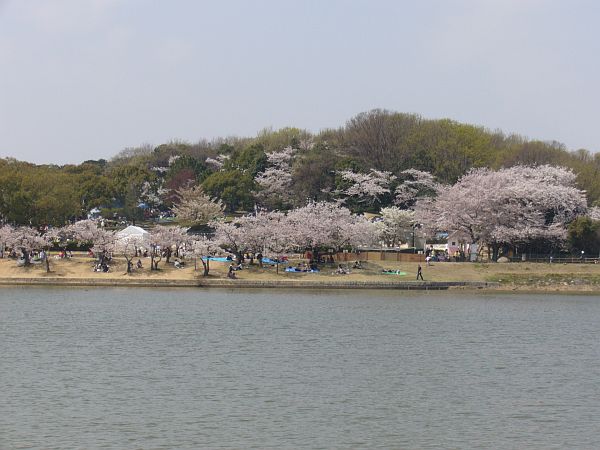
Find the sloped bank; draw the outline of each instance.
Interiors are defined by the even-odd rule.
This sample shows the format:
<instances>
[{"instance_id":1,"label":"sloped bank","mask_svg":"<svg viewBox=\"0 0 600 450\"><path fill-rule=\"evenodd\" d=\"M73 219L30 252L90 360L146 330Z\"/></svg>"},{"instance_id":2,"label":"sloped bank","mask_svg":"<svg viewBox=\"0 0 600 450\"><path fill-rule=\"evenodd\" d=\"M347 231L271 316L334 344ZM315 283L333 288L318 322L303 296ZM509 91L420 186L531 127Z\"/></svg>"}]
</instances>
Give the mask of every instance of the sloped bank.
<instances>
[{"instance_id":1,"label":"sloped bank","mask_svg":"<svg viewBox=\"0 0 600 450\"><path fill-rule=\"evenodd\" d=\"M0 278L0 285L16 285L21 286L25 285L46 286L77 286L82 287L91 286L138 287L203 287L226 288L280 288L337 289L386 289L409 290L446 290L452 288L470 288L475 289L498 288L500 283L494 282L466 281L455 281L443 282L425 281L421 282L413 281L395 282L361 281L319 281L279 280L275 281L269 280L241 280L213 279L180 280L166 279L127 279L75 278L43 277L45 278Z\"/></svg>"}]
</instances>

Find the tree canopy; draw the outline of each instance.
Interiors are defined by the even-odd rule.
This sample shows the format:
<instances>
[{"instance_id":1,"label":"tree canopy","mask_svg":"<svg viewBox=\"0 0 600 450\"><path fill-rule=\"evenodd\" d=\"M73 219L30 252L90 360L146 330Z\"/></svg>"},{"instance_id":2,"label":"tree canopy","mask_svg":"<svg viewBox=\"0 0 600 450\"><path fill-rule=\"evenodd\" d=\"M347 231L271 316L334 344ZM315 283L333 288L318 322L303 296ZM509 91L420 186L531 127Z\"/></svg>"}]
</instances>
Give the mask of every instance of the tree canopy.
<instances>
[{"instance_id":1,"label":"tree canopy","mask_svg":"<svg viewBox=\"0 0 600 450\"><path fill-rule=\"evenodd\" d=\"M393 206L412 207L419 197L433 192L438 184L454 184L473 169L484 168L495 170L521 165L535 166L548 165L565 167L574 171L576 188L586 191L588 206L600 205L600 156L583 149L568 151L561 143L537 141L448 119L430 120L417 115L376 109L359 114L337 129L325 129L317 133L290 127L278 130L264 129L254 137L232 137L188 143L175 141L159 145L125 149L109 161L91 160L75 165L37 165L8 158L0 160L0 222L16 225L61 225L86 216L97 207L106 216L138 220L148 215L171 211L179 189L199 185L206 195L222 202L227 212L251 211L258 207L283 210L306 205L310 201L340 201L352 211L374 211Z\"/></svg>"}]
</instances>

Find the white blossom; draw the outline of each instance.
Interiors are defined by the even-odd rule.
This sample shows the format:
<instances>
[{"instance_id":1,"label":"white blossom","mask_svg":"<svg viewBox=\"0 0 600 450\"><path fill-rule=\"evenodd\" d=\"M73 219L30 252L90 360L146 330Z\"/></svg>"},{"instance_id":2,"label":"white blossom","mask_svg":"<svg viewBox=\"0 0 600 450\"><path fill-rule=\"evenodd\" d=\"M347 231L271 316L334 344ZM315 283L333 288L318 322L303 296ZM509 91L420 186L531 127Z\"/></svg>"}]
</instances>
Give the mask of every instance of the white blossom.
<instances>
[{"instance_id":1,"label":"white blossom","mask_svg":"<svg viewBox=\"0 0 600 450\"><path fill-rule=\"evenodd\" d=\"M413 226L415 222L415 213L411 210L404 210L394 206L395 207L381 208L381 221L375 222L375 226L378 231L380 239L388 246L397 246L403 241L407 241L409 236L413 231Z\"/></svg>"},{"instance_id":2,"label":"white blossom","mask_svg":"<svg viewBox=\"0 0 600 450\"><path fill-rule=\"evenodd\" d=\"M223 215L224 206L220 200L212 199L204 193L200 186L186 188L182 188L177 191L177 195L179 199L173 209L173 211L180 223L189 225L204 224Z\"/></svg>"},{"instance_id":3,"label":"white blossom","mask_svg":"<svg viewBox=\"0 0 600 450\"><path fill-rule=\"evenodd\" d=\"M574 174L568 169L544 165L535 167L525 166L517 166L497 171L481 168L472 170L464 176L453 186L441 188L436 198L422 201L417 205L417 220L433 230L447 231L452 232L457 231L468 235L473 242L485 243L495 248L502 243L510 244L525 243L541 239L559 244L567 236L564 232L566 224L586 211L585 193L576 187Z\"/></svg>"},{"instance_id":4,"label":"white blossom","mask_svg":"<svg viewBox=\"0 0 600 450\"><path fill-rule=\"evenodd\" d=\"M390 193L390 185L396 178L391 172L381 171L371 169L369 173L357 173L350 170L345 170L339 172L343 180L352 183L343 193L350 197L355 197L358 201L372 204L380 202L383 195Z\"/></svg>"}]
</instances>

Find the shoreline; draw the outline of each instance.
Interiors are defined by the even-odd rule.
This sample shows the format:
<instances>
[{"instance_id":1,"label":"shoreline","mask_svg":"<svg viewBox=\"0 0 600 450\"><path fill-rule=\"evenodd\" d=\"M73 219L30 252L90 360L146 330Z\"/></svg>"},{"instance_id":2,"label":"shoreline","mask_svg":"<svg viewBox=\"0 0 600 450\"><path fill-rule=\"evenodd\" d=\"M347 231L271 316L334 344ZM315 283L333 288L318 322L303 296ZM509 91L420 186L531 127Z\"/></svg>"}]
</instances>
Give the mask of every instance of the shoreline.
<instances>
[{"instance_id":1,"label":"shoreline","mask_svg":"<svg viewBox=\"0 0 600 450\"><path fill-rule=\"evenodd\" d=\"M394 282L372 281L307 281L291 280L287 281L281 280L256 280L238 279L234 280L222 279L197 279L193 280L171 279L136 279L66 278L54 277L18 278L0 278L0 286L77 286L104 287L108 286L115 287L144 287L231 288L236 289L259 288L270 288L317 289L373 289L396 290L446 290L455 288L470 289L498 289L501 284L496 282L474 281L412 281Z\"/></svg>"},{"instance_id":2,"label":"shoreline","mask_svg":"<svg viewBox=\"0 0 600 450\"><path fill-rule=\"evenodd\" d=\"M51 273L40 265L19 268L12 260L0 259L0 285L4 286L77 287L174 288L270 289L337 289L342 290L355 289L429 291L453 290L519 293L582 293L590 295L600 295L600 265L523 263L507 264L467 263L438 263L424 266L425 281L415 281L416 264L391 262L376 264L368 262L362 270L356 270L342 276L327 268L316 274L291 274L275 271L273 267L261 267L249 265L239 272L236 279L227 279L227 264L221 263L211 264L210 276L205 277L192 264L181 269L165 262L158 271L151 271L146 268L127 274L125 260L115 257L110 273L91 272L91 260L80 255L67 259L51 259ZM394 276L382 273L383 270L401 270L404 276Z\"/></svg>"},{"instance_id":3,"label":"shoreline","mask_svg":"<svg viewBox=\"0 0 600 450\"><path fill-rule=\"evenodd\" d=\"M455 282L429 281L422 282L410 281L393 283L372 281L341 281L337 282L315 281L230 280L225 279L197 280L153 279L121 280L117 279L79 278L0 278L0 287L49 287L98 288L106 287L125 288L163 288L187 289L191 288L234 289L288 289L323 290L347 290L351 289L366 290L375 290L420 291L424 292L437 291L461 291L471 294L475 292L495 293L504 295L519 294L558 295L585 295L596 296L600 295L600 287L587 285L575 287L571 286L553 285L541 286L507 285L496 282L474 281Z\"/></svg>"}]
</instances>

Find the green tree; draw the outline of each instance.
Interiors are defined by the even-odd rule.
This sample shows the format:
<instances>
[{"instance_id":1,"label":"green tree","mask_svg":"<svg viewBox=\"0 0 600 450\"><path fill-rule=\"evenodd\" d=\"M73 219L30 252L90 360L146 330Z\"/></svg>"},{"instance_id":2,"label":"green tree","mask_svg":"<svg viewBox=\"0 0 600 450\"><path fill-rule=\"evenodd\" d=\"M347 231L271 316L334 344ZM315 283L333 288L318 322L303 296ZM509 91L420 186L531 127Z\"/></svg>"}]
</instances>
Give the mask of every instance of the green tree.
<instances>
[{"instance_id":1,"label":"green tree","mask_svg":"<svg viewBox=\"0 0 600 450\"><path fill-rule=\"evenodd\" d=\"M228 211L233 212L240 209L247 211L251 210L254 206L254 198L252 194L256 189L255 183L253 177L248 173L243 172L239 170L226 170L214 173L206 178L202 184L203 191L213 198L220 199L225 205Z\"/></svg>"},{"instance_id":2,"label":"green tree","mask_svg":"<svg viewBox=\"0 0 600 450\"><path fill-rule=\"evenodd\" d=\"M264 171L267 166L267 157L262 145L252 145L240 151L236 150L232 153L231 158L227 160L224 166L224 170L237 170L247 174L254 178L260 172Z\"/></svg>"},{"instance_id":3,"label":"green tree","mask_svg":"<svg viewBox=\"0 0 600 450\"><path fill-rule=\"evenodd\" d=\"M589 255L598 255L600 252L600 221L596 221L586 216L580 216L571 223L568 228L568 242L572 251L578 253L582 251Z\"/></svg>"}]
</instances>

